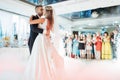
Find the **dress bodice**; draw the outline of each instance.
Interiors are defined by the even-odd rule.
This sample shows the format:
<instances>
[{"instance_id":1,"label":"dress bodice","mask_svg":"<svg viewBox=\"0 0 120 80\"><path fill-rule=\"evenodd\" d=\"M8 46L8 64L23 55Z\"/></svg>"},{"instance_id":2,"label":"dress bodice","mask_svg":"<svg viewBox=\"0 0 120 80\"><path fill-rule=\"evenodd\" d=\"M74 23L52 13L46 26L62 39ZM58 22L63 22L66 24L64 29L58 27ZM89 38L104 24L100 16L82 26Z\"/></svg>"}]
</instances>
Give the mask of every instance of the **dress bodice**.
<instances>
[{"instance_id":1,"label":"dress bodice","mask_svg":"<svg viewBox=\"0 0 120 80\"><path fill-rule=\"evenodd\" d=\"M47 19L45 19L44 23L40 24L42 23L39 24L38 28L46 29L47 23Z\"/></svg>"}]
</instances>

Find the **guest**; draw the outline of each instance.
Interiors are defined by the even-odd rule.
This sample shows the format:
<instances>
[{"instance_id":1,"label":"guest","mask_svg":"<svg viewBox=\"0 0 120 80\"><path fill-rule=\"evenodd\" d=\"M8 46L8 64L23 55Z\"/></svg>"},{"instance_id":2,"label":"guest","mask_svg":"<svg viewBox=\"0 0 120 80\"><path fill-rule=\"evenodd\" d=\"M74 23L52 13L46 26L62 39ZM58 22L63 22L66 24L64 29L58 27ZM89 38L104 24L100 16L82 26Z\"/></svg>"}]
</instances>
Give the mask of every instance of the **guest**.
<instances>
[{"instance_id":1,"label":"guest","mask_svg":"<svg viewBox=\"0 0 120 80\"><path fill-rule=\"evenodd\" d=\"M86 43L86 47L87 59L91 59L92 57L92 38L90 34L87 35Z\"/></svg>"},{"instance_id":2,"label":"guest","mask_svg":"<svg viewBox=\"0 0 120 80\"><path fill-rule=\"evenodd\" d=\"M66 43L67 43L67 56L69 56L70 58L72 51L72 40L71 36L69 36Z\"/></svg>"},{"instance_id":3,"label":"guest","mask_svg":"<svg viewBox=\"0 0 120 80\"><path fill-rule=\"evenodd\" d=\"M92 57L94 60L96 52L96 47L95 43L96 39L96 34L93 34L92 41L92 50L93 56Z\"/></svg>"},{"instance_id":4,"label":"guest","mask_svg":"<svg viewBox=\"0 0 120 80\"><path fill-rule=\"evenodd\" d=\"M67 41L68 37L66 32L64 39L63 39L65 46L64 44L65 52L66 57L67 55Z\"/></svg>"},{"instance_id":5,"label":"guest","mask_svg":"<svg viewBox=\"0 0 120 80\"><path fill-rule=\"evenodd\" d=\"M115 47L114 40L114 36L115 32L114 34L115 31L114 31L110 33L110 41L112 54L113 54L113 58L116 58L115 51Z\"/></svg>"},{"instance_id":6,"label":"guest","mask_svg":"<svg viewBox=\"0 0 120 80\"><path fill-rule=\"evenodd\" d=\"M103 37L102 46L102 59L112 59L111 47L110 42L110 38L108 32L105 32Z\"/></svg>"},{"instance_id":7,"label":"guest","mask_svg":"<svg viewBox=\"0 0 120 80\"><path fill-rule=\"evenodd\" d=\"M97 32L96 42L95 43L96 47L96 51L95 58L99 60L100 60L101 56L102 44L102 40L99 32Z\"/></svg>"},{"instance_id":8,"label":"guest","mask_svg":"<svg viewBox=\"0 0 120 80\"><path fill-rule=\"evenodd\" d=\"M81 58L85 58L85 36L82 34L81 33L78 41L79 42L78 49L80 52L80 56Z\"/></svg>"},{"instance_id":9,"label":"guest","mask_svg":"<svg viewBox=\"0 0 120 80\"><path fill-rule=\"evenodd\" d=\"M76 59L80 54L79 55L78 44L78 35L76 34L75 33L75 37L73 41L73 53L75 56Z\"/></svg>"}]
</instances>

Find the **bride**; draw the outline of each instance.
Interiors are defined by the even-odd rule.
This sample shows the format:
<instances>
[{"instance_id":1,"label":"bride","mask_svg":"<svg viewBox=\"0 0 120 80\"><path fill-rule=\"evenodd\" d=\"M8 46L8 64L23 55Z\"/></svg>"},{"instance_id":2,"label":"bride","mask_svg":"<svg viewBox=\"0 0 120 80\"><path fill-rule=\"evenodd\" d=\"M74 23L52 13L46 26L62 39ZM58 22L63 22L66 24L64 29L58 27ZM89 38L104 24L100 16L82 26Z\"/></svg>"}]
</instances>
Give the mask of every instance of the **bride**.
<instances>
[{"instance_id":1,"label":"bride","mask_svg":"<svg viewBox=\"0 0 120 80\"><path fill-rule=\"evenodd\" d=\"M25 70L25 74L24 78L26 78L23 80L65 80L63 79L64 67L64 59L58 54L57 49L56 49L51 41L51 37L50 33L55 31L54 26L55 28L54 24L55 22L54 18L53 9L51 6L46 6L44 12L44 14L45 18L41 18L36 20L32 20L32 16L30 19L30 24L39 24L39 28L43 28L45 30L43 34L39 34L36 39L33 46L32 53L30 57L29 61Z\"/></svg>"}]
</instances>

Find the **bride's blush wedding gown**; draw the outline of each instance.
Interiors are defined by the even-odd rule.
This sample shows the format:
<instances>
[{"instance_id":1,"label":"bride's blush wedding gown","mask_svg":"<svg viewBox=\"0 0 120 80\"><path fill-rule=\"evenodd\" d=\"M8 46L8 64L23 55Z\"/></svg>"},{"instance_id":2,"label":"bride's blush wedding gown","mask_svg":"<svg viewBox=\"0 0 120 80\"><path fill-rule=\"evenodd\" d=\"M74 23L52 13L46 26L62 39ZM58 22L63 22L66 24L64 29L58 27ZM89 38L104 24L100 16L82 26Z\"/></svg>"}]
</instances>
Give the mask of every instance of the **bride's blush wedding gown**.
<instances>
[{"instance_id":1,"label":"bride's blush wedding gown","mask_svg":"<svg viewBox=\"0 0 120 80\"><path fill-rule=\"evenodd\" d=\"M30 55L28 63L26 67L24 76L24 80L64 80L64 76L63 78L64 72L64 61L63 57L59 55L57 51L51 42L50 38L48 37L44 34L39 34L36 39L34 43L31 55ZM46 29L47 21L45 18L45 22L43 24L39 24L39 27L45 29Z\"/></svg>"}]
</instances>

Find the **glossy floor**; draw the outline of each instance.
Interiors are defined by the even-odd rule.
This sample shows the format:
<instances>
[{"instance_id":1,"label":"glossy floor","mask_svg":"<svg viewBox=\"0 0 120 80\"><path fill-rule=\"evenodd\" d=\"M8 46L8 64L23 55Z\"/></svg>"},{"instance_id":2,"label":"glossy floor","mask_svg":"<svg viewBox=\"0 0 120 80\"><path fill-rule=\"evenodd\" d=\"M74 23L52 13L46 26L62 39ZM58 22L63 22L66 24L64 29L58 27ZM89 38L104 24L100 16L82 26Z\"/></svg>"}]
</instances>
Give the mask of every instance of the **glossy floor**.
<instances>
[{"instance_id":1,"label":"glossy floor","mask_svg":"<svg viewBox=\"0 0 120 80\"><path fill-rule=\"evenodd\" d=\"M65 58L65 68L66 72L67 76L66 74L66 79L64 80L120 80L120 61L118 60L102 60L104 61L100 60L86 60L74 59L66 57ZM0 80L23 80L23 73L27 62L29 58L29 56L28 49L26 48L0 48Z\"/></svg>"}]
</instances>

